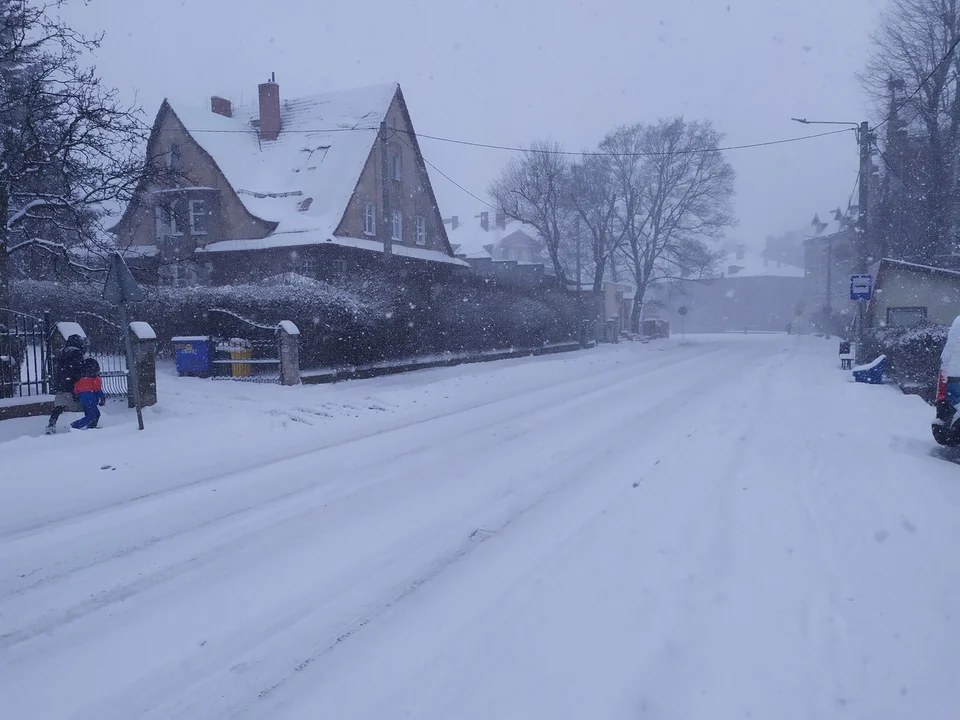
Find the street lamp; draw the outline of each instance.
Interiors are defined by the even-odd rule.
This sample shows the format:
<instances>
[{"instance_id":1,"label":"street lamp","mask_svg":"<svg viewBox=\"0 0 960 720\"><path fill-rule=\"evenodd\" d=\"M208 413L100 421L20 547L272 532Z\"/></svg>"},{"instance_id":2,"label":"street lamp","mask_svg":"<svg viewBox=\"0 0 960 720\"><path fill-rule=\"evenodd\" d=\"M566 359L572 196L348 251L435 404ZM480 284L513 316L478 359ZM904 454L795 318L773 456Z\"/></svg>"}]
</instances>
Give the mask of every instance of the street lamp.
<instances>
[{"instance_id":1,"label":"street lamp","mask_svg":"<svg viewBox=\"0 0 960 720\"><path fill-rule=\"evenodd\" d=\"M857 229L857 273L867 273L867 248L866 243L868 202L869 198L868 191L870 172L870 154L871 135L868 122L832 121L810 121L804 118L790 118L796 122L807 125L847 125L857 129L857 140L860 152L859 199ZM863 301L858 301L856 363L862 363L863 327L865 321ZM828 310L830 293L829 284L831 279L829 274L830 262L830 246L828 241Z\"/></svg>"}]
</instances>

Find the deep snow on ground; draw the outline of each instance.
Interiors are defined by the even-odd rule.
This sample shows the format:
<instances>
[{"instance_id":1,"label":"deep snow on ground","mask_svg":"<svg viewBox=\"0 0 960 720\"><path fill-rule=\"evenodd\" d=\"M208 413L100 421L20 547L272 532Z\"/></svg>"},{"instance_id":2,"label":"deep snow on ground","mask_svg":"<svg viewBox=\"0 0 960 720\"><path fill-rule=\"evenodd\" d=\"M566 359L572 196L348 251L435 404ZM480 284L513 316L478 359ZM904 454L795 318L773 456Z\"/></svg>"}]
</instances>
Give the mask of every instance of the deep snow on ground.
<instances>
[{"instance_id":1,"label":"deep snow on ground","mask_svg":"<svg viewBox=\"0 0 960 720\"><path fill-rule=\"evenodd\" d=\"M733 336L610 347L560 356L439 370L327 387L288 388L161 377L161 405L146 411L147 431L137 432L130 412L110 404L102 431L39 437L44 419L0 422L0 694L4 717L19 718L727 718L954 718L958 702L960 575L960 468L930 440L931 408L888 387L854 385L837 367L836 344L807 336Z\"/></svg>"}]
</instances>

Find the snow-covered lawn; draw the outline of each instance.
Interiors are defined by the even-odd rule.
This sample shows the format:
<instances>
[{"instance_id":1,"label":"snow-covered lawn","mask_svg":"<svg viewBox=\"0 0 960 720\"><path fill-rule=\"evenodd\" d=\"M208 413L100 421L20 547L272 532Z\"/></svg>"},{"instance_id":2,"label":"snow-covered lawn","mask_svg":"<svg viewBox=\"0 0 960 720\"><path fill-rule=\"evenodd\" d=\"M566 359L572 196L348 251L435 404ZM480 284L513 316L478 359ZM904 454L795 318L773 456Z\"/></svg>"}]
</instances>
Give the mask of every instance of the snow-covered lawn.
<instances>
[{"instance_id":1,"label":"snow-covered lawn","mask_svg":"<svg viewBox=\"0 0 960 720\"><path fill-rule=\"evenodd\" d=\"M0 716L14 718L526 718L954 718L960 703L960 562L960 469L930 439L931 408L888 387L854 385L837 367L836 344L805 336L731 335L605 347L586 352L439 370L331 386L291 388L175 378L168 367L160 376L160 406L145 411L146 431L138 433L129 411L110 403L100 431L41 437L44 418L0 422Z\"/></svg>"}]
</instances>

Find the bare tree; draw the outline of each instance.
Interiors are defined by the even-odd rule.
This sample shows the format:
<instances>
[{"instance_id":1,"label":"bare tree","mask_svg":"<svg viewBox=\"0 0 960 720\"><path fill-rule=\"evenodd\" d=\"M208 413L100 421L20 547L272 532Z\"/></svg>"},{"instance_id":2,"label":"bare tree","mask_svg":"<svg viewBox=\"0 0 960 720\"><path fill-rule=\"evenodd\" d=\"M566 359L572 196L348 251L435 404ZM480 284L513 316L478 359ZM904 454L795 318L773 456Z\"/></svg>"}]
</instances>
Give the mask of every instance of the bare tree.
<instances>
[{"instance_id":1,"label":"bare tree","mask_svg":"<svg viewBox=\"0 0 960 720\"><path fill-rule=\"evenodd\" d=\"M611 264L612 257L619 245L623 232L617 221L617 207L620 196L612 166L607 157L599 156L588 156L583 162L572 164L570 171L570 182L568 186L568 201L574 217L582 229L581 236L586 236L589 250L589 261L586 267L592 278L594 298L601 294L604 277Z\"/></svg>"},{"instance_id":2,"label":"bare tree","mask_svg":"<svg viewBox=\"0 0 960 720\"><path fill-rule=\"evenodd\" d=\"M0 0L0 220L0 306L8 305L11 255L29 249L44 252L81 271L97 269L96 250L107 250L110 241L100 224L106 207L127 202L153 162L140 154L148 131L137 109L120 103L115 90L104 86L93 68L81 66L82 55L98 47L101 37L87 38L64 24L57 16L62 0L39 5L21 0Z\"/></svg>"},{"instance_id":3,"label":"bare tree","mask_svg":"<svg viewBox=\"0 0 960 720\"><path fill-rule=\"evenodd\" d=\"M918 222L910 222L914 248L905 250L910 259L930 260L951 250L954 221L953 182L960 137L960 54L953 49L960 36L960 0L892 0L873 39L873 51L860 79L888 120L888 151L883 158L897 158L897 142L920 143L908 153L919 158L923 170L901 179L907 181L913 200L907 199L909 205L919 200L923 211ZM887 170L895 175L899 185L904 168L894 167ZM896 217L900 210L888 207L887 212ZM901 91L892 104L890 95ZM887 196L880 203L896 200Z\"/></svg>"},{"instance_id":4,"label":"bare tree","mask_svg":"<svg viewBox=\"0 0 960 720\"><path fill-rule=\"evenodd\" d=\"M631 325L638 332L645 295L651 284L660 281L705 279L711 277L717 262L717 254L710 251L705 241L718 239L726 228L734 224L731 205L734 192L734 171L718 149L721 136L708 122L690 122L675 117L650 126L639 124L618 128L601 142L601 150L609 155L620 197L616 208L622 235L621 252L637 287Z\"/></svg>"},{"instance_id":5,"label":"bare tree","mask_svg":"<svg viewBox=\"0 0 960 720\"><path fill-rule=\"evenodd\" d=\"M565 287L568 281L569 273L563 261L562 243L570 225L571 215L568 202L570 175L570 165L559 144L545 141L537 141L521 156L511 160L498 178L491 185L488 191L498 211L513 219L530 225L538 231L545 244L557 277Z\"/></svg>"}]
</instances>

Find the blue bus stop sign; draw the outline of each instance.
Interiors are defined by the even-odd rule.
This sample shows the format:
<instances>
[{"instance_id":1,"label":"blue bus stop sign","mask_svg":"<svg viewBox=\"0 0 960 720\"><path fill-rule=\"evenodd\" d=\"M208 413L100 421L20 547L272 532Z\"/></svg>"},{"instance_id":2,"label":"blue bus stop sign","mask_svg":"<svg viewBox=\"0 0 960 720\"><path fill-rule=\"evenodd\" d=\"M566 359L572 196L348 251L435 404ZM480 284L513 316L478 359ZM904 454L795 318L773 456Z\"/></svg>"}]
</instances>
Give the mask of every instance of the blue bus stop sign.
<instances>
[{"instance_id":1,"label":"blue bus stop sign","mask_svg":"<svg viewBox=\"0 0 960 720\"><path fill-rule=\"evenodd\" d=\"M860 274L850 276L850 299L854 301L870 300L872 295L872 276L868 274Z\"/></svg>"}]
</instances>

